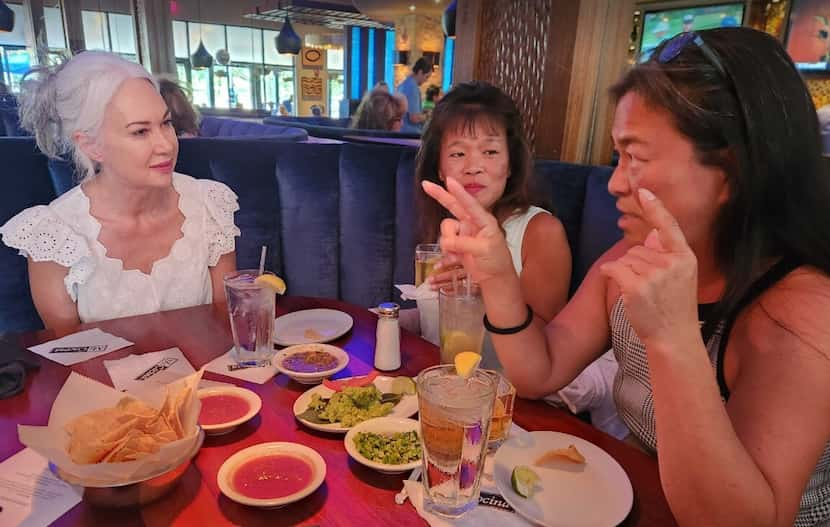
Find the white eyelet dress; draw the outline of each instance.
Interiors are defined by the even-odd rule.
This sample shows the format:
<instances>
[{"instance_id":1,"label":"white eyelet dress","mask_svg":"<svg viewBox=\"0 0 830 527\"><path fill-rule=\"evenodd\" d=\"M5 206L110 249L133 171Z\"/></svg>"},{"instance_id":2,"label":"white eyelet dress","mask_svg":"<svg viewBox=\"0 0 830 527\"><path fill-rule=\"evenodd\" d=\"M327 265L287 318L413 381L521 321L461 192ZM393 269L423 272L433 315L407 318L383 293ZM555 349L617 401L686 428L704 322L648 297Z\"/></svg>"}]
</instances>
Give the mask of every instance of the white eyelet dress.
<instances>
[{"instance_id":1,"label":"white eyelet dress","mask_svg":"<svg viewBox=\"0 0 830 527\"><path fill-rule=\"evenodd\" d=\"M168 255L154 262L149 274L136 269L124 270L121 260L107 256L105 247L98 241L101 225L90 213L90 202L79 185L49 204L32 207L21 212L0 228L3 242L36 262L51 261L70 269L64 281L67 293L77 305L80 321L87 322L131 316L204 304L212 302L212 284L208 267L215 266L222 255L235 250L235 237L241 233L234 223L234 212L239 209L236 195L224 184L210 180L199 180L174 172L172 182L179 196L178 206L183 216L182 237L175 241Z\"/></svg>"}]
</instances>

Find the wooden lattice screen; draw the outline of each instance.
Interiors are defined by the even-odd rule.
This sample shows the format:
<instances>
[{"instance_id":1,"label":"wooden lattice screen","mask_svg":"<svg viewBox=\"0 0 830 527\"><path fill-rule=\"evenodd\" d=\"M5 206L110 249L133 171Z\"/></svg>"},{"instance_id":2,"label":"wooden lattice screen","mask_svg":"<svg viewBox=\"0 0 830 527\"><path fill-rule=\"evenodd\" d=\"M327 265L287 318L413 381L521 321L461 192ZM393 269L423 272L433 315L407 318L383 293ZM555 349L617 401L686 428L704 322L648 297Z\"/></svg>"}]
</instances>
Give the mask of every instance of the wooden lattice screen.
<instances>
[{"instance_id":1,"label":"wooden lattice screen","mask_svg":"<svg viewBox=\"0 0 830 527\"><path fill-rule=\"evenodd\" d=\"M480 53L476 70L476 78L488 81L501 88L515 100L522 115L529 144L534 146L536 139L536 129L542 108L542 101L549 26L553 0L485 0L482 5Z\"/></svg>"}]
</instances>

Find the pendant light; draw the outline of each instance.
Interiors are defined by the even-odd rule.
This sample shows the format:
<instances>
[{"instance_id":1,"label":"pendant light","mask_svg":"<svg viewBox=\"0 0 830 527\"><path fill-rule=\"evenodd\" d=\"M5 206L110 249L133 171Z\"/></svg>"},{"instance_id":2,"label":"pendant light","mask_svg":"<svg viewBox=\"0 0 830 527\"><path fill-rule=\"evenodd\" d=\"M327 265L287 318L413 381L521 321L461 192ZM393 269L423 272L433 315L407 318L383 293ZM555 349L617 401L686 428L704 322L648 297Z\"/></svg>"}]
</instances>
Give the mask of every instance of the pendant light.
<instances>
[{"instance_id":1,"label":"pendant light","mask_svg":"<svg viewBox=\"0 0 830 527\"><path fill-rule=\"evenodd\" d=\"M196 51L191 57L191 65L193 69L198 70L206 69L211 67L213 63L213 58L204 46L202 38L202 30L201 5L201 1L199 0L198 4L198 16L200 28L200 41Z\"/></svg>"},{"instance_id":2,"label":"pendant light","mask_svg":"<svg viewBox=\"0 0 830 527\"><path fill-rule=\"evenodd\" d=\"M0 0L0 32L11 32L14 27L15 18L15 14L7 4L2 0Z\"/></svg>"},{"instance_id":3,"label":"pendant light","mask_svg":"<svg viewBox=\"0 0 830 527\"><path fill-rule=\"evenodd\" d=\"M442 26L445 33L448 38L455 38L456 34L456 16L457 0L453 0L444 12L442 18Z\"/></svg>"},{"instance_id":4,"label":"pendant light","mask_svg":"<svg viewBox=\"0 0 830 527\"><path fill-rule=\"evenodd\" d=\"M275 40L277 51L282 54L299 54L302 44L303 43L291 24L290 19L286 16L285 22L281 30Z\"/></svg>"}]
</instances>

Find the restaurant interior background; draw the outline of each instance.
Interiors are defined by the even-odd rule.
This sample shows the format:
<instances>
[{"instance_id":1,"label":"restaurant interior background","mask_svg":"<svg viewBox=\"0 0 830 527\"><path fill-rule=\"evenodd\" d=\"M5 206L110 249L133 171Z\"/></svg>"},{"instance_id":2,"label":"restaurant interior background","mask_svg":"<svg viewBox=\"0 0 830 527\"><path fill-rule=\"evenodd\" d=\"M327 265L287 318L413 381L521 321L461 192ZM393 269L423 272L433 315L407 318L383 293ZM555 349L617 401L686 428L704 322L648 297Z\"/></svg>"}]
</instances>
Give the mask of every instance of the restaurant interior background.
<instances>
[{"instance_id":1,"label":"restaurant interior background","mask_svg":"<svg viewBox=\"0 0 830 527\"><path fill-rule=\"evenodd\" d=\"M644 36L649 39L648 15L668 21L678 9L719 6L741 10L742 24L764 30L786 41L796 18L823 26L804 29L821 49L827 50L827 27L814 16L826 11L830 21L830 0L486 0L156 0L6 0L18 20L12 32L0 32L0 71L3 81L14 93L28 68L42 61L55 61L68 50L105 49L142 63L153 72L177 76L191 88L194 102L203 113L254 119L277 113L281 106L292 116L311 116L314 109L331 118L348 117L350 99L357 100L380 80L395 86L403 80L417 59L425 54L436 66L429 83L448 89L452 83L476 78L491 81L505 89L519 104L537 158L605 165L611 161L610 126L613 109L606 95L608 87L637 59ZM803 70L818 107L830 103L830 71L825 67ZM278 54L275 42L288 15L302 46L298 54ZM201 40L212 59L212 66L200 69L192 65ZM447 36L441 20L448 8L455 9L455 33Z\"/></svg>"}]
</instances>

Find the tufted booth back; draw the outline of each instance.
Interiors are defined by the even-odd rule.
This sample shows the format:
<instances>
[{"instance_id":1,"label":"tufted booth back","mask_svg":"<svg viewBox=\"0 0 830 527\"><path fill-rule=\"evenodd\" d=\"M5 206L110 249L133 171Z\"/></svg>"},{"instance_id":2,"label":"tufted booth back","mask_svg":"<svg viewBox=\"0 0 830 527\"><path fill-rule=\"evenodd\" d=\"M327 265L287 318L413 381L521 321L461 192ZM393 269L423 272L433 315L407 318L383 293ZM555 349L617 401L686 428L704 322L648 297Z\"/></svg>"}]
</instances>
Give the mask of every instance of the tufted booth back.
<instances>
[{"instance_id":1,"label":"tufted booth back","mask_svg":"<svg viewBox=\"0 0 830 527\"><path fill-rule=\"evenodd\" d=\"M237 265L241 268L258 266L261 245L268 246L267 268L285 277L289 294L337 298L368 307L398 297L393 284L412 283L415 234L414 177L414 149L387 145L288 143L264 139L225 141L206 138L180 139L180 152L176 170L194 177L221 180L237 193L241 207L235 219L243 234L237 241ZM536 163L537 196L551 204L565 225L574 258L574 289L592 262L620 236L615 224L618 214L606 189L610 168L541 161ZM0 139L0 159L9 160L7 192L0 200L0 223L34 204L46 204L72 185L70 170L50 170L46 158L38 153L31 138L9 139ZM33 329L41 326L30 300L25 260L0 243L0 332Z\"/></svg>"},{"instance_id":2,"label":"tufted booth back","mask_svg":"<svg viewBox=\"0 0 830 527\"><path fill-rule=\"evenodd\" d=\"M200 123L200 135L204 137L239 138L251 138L266 137L270 139L286 141L306 141L309 134L301 128L289 126L267 126L257 122L217 117L203 116Z\"/></svg>"}]
</instances>

